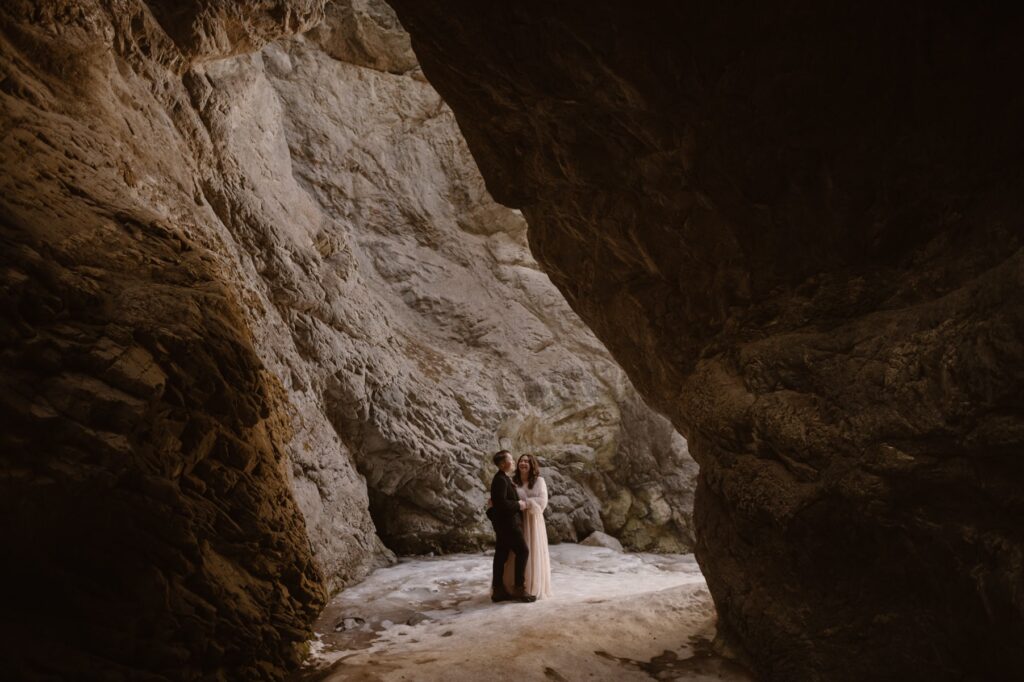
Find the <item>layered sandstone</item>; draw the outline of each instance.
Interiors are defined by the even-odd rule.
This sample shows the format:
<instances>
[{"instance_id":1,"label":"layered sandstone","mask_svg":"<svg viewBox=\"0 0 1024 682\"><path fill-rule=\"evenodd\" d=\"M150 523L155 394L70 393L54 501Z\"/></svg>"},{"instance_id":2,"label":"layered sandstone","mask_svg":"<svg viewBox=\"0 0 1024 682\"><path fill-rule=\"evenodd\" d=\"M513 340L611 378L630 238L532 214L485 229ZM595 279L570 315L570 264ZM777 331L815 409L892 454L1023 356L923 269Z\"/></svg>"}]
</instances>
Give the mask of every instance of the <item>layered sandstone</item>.
<instances>
[{"instance_id":1,"label":"layered sandstone","mask_svg":"<svg viewBox=\"0 0 1024 682\"><path fill-rule=\"evenodd\" d=\"M1024 668L1024 544L1021 540L1024 346L1021 155L1024 96L1007 79L1009 66L1022 63L1019 18L1008 13L915 3L893 6L793 2L737 9L730 3L665 3L645 13L621 3L428 3L394 0L426 75L451 105L493 195L526 215L534 254L576 311L608 346L646 398L681 427L701 468L696 505L698 553L725 630L736 637L766 680L1007 679Z\"/></svg>"}]
</instances>

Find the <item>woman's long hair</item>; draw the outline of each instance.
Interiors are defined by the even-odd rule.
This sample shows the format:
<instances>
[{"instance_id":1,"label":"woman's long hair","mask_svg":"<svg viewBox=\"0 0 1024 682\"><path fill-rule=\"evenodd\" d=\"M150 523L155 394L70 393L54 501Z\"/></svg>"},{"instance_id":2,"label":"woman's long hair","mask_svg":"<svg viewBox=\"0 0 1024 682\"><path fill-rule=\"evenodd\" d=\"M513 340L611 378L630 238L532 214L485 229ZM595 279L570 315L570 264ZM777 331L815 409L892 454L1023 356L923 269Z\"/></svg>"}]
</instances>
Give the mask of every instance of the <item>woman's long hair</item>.
<instances>
[{"instance_id":1,"label":"woman's long hair","mask_svg":"<svg viewBox=\"0 0 1024 682\"><path fill-rule=\"evenodd\" d=\"M528 487L532 489L536 481L540 475L540 468L539 463L536 457L530 454L523 454L516 460L516 467L513 479L517 486L522 486L521 473L519 469L519 464L523 458L527 459L530 465L527 483Z\"/></svg>"}]
</instances>

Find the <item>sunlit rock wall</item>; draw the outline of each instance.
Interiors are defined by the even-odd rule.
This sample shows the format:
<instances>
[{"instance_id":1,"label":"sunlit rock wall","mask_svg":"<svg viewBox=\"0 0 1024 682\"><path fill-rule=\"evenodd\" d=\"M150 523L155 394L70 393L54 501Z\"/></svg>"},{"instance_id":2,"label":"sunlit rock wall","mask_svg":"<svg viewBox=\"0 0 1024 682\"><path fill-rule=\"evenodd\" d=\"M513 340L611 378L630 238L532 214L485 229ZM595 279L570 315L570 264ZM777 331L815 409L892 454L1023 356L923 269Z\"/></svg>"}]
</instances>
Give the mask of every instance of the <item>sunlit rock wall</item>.
<instances>
[{"instance_id":1,"label":"sunlit rock wall","mask_svg":"<svg viewBox=\"0 0 1024 682\"><path fill-rule=\"evenodd\" d=\"M226 103L249 100L235 97L232 84L254 73L252 91L281 104L274 120L256 124L263 131L283 127L290 171L320 210L322 273L274 273L270 286L309 301L296 305L291 329L304 357L282 357L282 376L309 376L304 393L320 403L368 481L372 509L381 536L398 552L466 549L489 541L489 528L480 515L492 467L488 455L500 446L541 456L555 492L549 518L552 538L574 540L602 527L640 548L675 550L688 548L694 469L684 442L667 421L645 407L605 350L572 312L528 252L525 220L490 199L446 105L423 79L389 7L378 4L328 7L328 21L308 36L269 47L261 55L222 64L209 76ZM330 301L345 324L321 324L302 313L322 300ZM257 131L233 123L225 136L238 140L235 155L241 155ZM348 281L343 287L337 273L341 262Z\"/></svg>"}]
</instances>

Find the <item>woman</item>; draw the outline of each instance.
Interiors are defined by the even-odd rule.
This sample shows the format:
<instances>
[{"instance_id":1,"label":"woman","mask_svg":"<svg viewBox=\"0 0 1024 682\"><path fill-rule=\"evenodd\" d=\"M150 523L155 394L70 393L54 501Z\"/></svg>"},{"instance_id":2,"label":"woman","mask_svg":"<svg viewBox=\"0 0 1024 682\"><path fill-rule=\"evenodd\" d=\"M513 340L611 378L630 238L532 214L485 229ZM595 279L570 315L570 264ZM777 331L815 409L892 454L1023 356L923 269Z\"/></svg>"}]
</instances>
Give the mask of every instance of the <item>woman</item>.
<instances>
[{"instance_id":1,"label":"woman","mask_svg":"<svg viewBox=\"0 0 1024 682\"><path fill-rule=\"evenodd\" d=\"M529 552L525 575L525 584L526 592L533 595L539 600L552 597L550 563L547 534L543 513L548 501L546 482L540 475L540 468L537 458L532 455L524 454L518 459L513 478L520 499L528 503L524 511L523 532ZM511 589L514 569L514 556L510 556L505 565L504 582L507 588Z\"/></svg>"}]
</instances>

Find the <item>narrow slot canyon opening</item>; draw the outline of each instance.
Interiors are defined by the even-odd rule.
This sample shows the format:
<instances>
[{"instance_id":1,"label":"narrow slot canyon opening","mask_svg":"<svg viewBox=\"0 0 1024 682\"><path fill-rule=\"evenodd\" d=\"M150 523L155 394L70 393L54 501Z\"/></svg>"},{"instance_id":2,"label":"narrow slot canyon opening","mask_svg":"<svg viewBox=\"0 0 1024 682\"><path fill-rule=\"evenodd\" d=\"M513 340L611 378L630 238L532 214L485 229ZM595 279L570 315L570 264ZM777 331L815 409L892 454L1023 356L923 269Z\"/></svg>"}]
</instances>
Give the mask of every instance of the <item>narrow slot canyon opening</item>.
<instances>
[{"instance_id":1,"label":"narrow slot canyon opening","mask_svg":"<svg viewBox=\"0 0 1024 682\"><path fill-rule=\"evenodd\" d=\"M618 3L426 3L403 0L13 0L0 6L0 518L4 547L0 657L13 679L195 680L484 679L496 668L517 679L1011 680L1024 668L1024 497L1024 276L1021 219L1024 94L1004 79L1024 58L1017 12L917 3L891 8L799 1L742 10L701 2L660 3L643 11ZM534 603L492 603L488 591L494 532L485 514L496 449L540 458L554 595Z\"/></svg>"},{"instance_id":2,"label":"narrow slot canyon opening","mask_svg":"<svg viewBox=\"0 0 1024 682\"><path fill-rule=\"evenodd\" d=\"M523 214L492 201L449 108L423 77L406 34L384 2L338 2L283 26L253 7L239 34L226 5L137 3L128 8L81 6L81 15L63 16L57 4L3 9L7 186L2 214L6 252L5 451L7 534L19 563L7 565L8 585L20 587L4 617L18 676L194 679L212 674L277 680L306 659L305 677L346 675L386 659L391 670L450 678L443 658L428 672L421 654L427 631L439 630L429 648L479 655L481 627L505 623L535 644L553 639L529 631L536 621L563 632L569 610L606 620L631 608L641 621L626 634L607 628L581 648L559 646L548 675L573 677L581 655L593 673L643 676L653 657L672 653L666 666L721 666L709 650L714 610L693 556L692 506L697 467L672 423L649 408L609 353L572 310L531 255ZM555 600L534 610L499 609L488 597L494 534L484 514L494 449L537 455L551 493L545 514L553 561ZM420 654L376 651L387 637L403 637L420 633ZM63 610L70 626L54 631L42 614ZM679 592L671 602L648 595L669 587ZM361 650L371 659L345 662Z\"/></svg>"}]
</instances>

